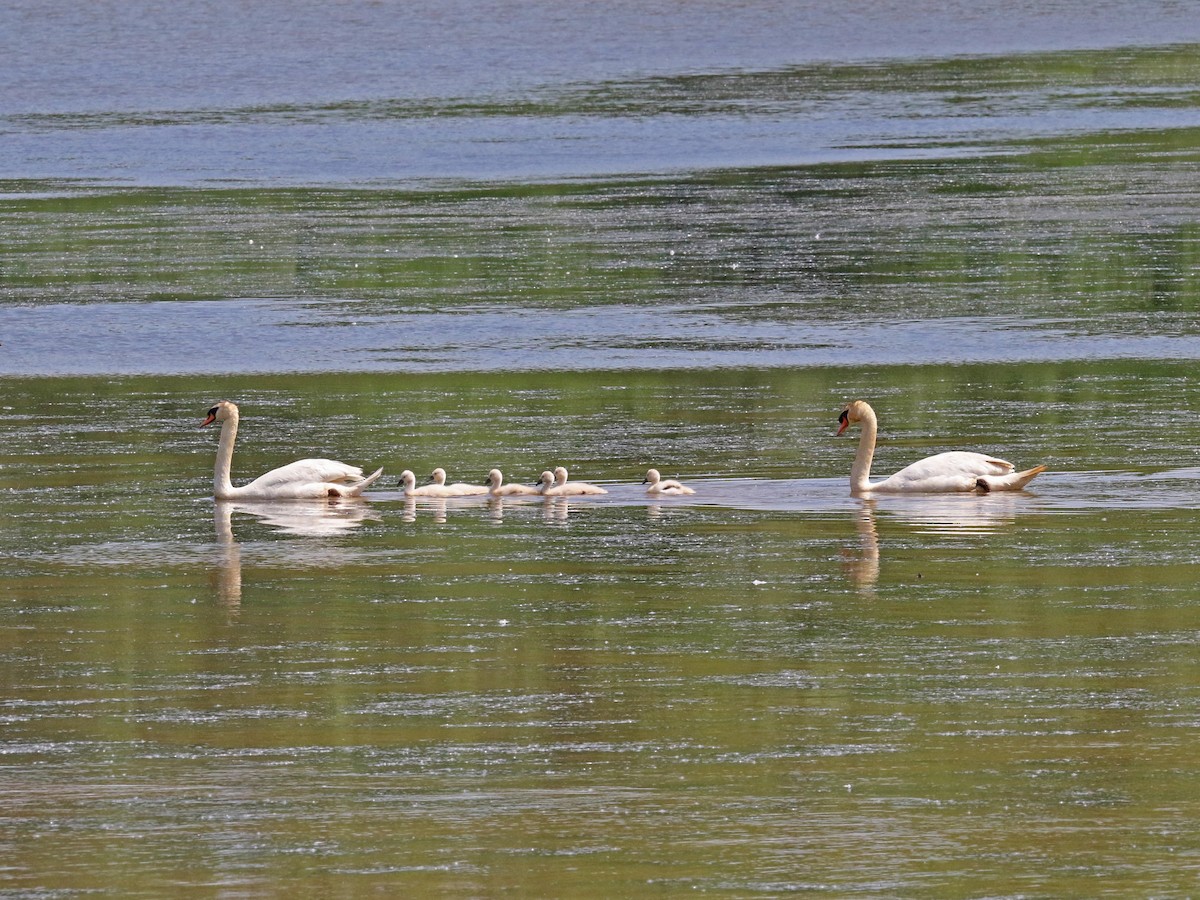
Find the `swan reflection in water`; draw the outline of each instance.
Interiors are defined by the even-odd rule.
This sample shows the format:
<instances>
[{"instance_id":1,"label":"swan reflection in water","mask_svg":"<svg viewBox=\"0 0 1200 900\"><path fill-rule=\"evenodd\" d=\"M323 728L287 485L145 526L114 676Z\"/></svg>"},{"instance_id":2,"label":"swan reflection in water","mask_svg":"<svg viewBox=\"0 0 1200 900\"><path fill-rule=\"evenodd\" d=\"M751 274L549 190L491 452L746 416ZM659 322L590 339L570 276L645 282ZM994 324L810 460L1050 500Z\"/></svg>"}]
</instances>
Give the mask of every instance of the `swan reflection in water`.
<instances>
[{"instance_id":1,"label":"swan reflection in water","mask_svg":"<svg viewBox=\"0 0 1200 900\"><path fill-rule=\"evenodd\" d=\"M491 497L481 495L477 497L457 498L452 499L432 497L405 497L401 517L403 522L411 524L422 518L429 518L436 524L446 524L449 516L456 510L478 509L482 503L487 508L489 520L496 525L503 524L506 511L523 508L541 507L543 522L561 524L567 520L571 505L566 497L544 497L540 495L525 496Z\"/></svg>"},{"instance_id":2,"label":"swan reflection in water","mask_svg":"<svg viewBox=\"0 0 1200 900\"><path fill-rule=\"evenodd\" d=\"M874 509L877 501L865 500L854 514L854 522L859 541L857 548L844 548L842 553L843 557L842 569L849 581L862 593L872 593L879 576L879 565L880 559L878 535L875 522Z\"/></svg>"},{"instance_id":3,"label":"swan reflection in water","mask_svg":"<svg viewBox=\"0 0 1200 900\"><path fill-rule=\"evenodd\" d=\"M232 512L243 513L251 516L280 533L297 536L314 537L325 537L344 534L357 528L367 521L379 521L382 517L362 501L295 500L289 501L242 503L234 501L217 501L214 516L217 523L218 541L226 531L232 540Z\"/></svg>"},{"instance_id":4,"label":"swan reflection in water","mask_svg":"<svg viewBox=\"0 0 1200 900\"><path fill-rule=\"evenodd\" d=\"M988 535L1013 524L1019 513L1028 508L1032 496L1023 492L998 492L990 494L952 494L897 497L868 501L878 511L887 511L888 517L906 523L921 533L949 536L973 534Z\"/></svg>"},{"instance_id":5,"label":"swan reflection in water","mask_svg":"<svg viewBox=\"0 0 1200 900\"><path fill-rule=\"evenodd\" d=\"M215 589L219 601L232 611L240 606L242 592L242 572L241 545L233 534L233 512L248 514L282 534L305 537L326 537L344 534L369 521L378 521L382 518L362 501L291 500L285 501L242 503L231 501L216 501L214 507L214 526L217 549L215 576Z\"/></svg>"},{"instance_id":6,"label":"swan reflection in water","mask_svg":"<svg viewBox=\"0 0 1200 900\"><path fill-rule=\"evenodd\" d=\"M214 507L214 521L217 549L216 567L212 571L210 578L212 582L219 602L227 609L233 612L240 608L242 587L241 549L234 536L232 529L232 512L233 502L217 501Z\"/></svg>"},{"instance_id":7,"label":"swan reflection in water","mask_svg":"<svg viewBox=\"0 0 1200 900\"><path fill-rule=\"evenodd\" d=\"M531 495L494 496L488 499L487 504L489 512L489 517L492 524L499 525L503 524L506 509L511 510L524 508L528 509L547 502L541 495Z\"/></svg>"},{"instance_id":8,"label":"swan reflection in water","mask_svg":"<svg viewBox=\"0 0 1200 900\"><path fill-rule=\"evenodd\" d=\"M493 497L488 500L489 518L494 525L504 524L505 510L540 508L543 521L549 524L562 524L567 521L570 510L570 503L566 497L543 497L542 495L530 496L517 495L506 497Z\"/></svg>"},{"instance_id":9,"label":"swan reflection in water","mask_svg":"<svg viewBox=\"0 0 1200 900\"><path fill-rule=\"evenodd\" d=\"M956 494L913 496L863 499L852 515L858 537L857 547L844 549L842 566L847 578L862 592L871 593L878 580L880 569L880 540L876 524L877 514L882 513L885 520L900 522L910 526L915 532L945 537L993 534L1015 523L1020 512L1028 506L1029 496L1017 492L980 495Z\"/></svg>"},{"instance_id":10,"label":"swan reflection in water","mask_svg":"<svg viewBox=\"0 0 1200 900\"><path fill-rule=\"evenodd\" d=\"M568 522L571 507L571 502L567 496L548 496L543 499L542 515L543 521L548 524L562 525Z\"/></svg>"},{"instance_id":11,"label":"swan reflection in water","mask_svg":"<svg viewBox=\"0 0 1200 900\"><path fill-rule=\"evenodd\" d=\"M410 496L404 498L401 517L403 522L412 523L422 516L428 516L437 524L443 524L447 522L449 512L456 509L478 508L485 503L491 504L491 499L485 493L480 495L451 498L428 496Z\"/></svg>"}]
</instances>

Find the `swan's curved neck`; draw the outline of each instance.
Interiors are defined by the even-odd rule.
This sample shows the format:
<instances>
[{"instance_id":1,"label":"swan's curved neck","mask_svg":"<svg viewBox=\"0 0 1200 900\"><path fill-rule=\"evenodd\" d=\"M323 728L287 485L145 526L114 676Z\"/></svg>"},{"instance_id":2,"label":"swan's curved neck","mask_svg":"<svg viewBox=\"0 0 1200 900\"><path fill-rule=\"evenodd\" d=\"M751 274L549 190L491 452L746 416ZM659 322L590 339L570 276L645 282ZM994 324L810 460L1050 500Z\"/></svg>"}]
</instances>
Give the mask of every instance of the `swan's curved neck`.
<instances>
[{"instance_id":1,"label":"swan's curved neck","mask_svg":"<svg viewBox=\"0 0 1200 900\"><path fill-rule=\"evenodd\" d=\"M863 412L860 422L862 432L851 474L851 494L857 494L866 493L870 491L869 477L877 438L877 419L873 410L868 407Z\"/></svg>"},{"instance_id":2,"label":"swan's curved neck","mask_svg":"<svg viewBox=\"0 0 1200 900\"><path fill-rule=\"evenodd\" d=\"M219 499L228 499L237 494L230 481L231 466L234 444L238 428L238 417L234 415L224 420L222 424L214 471L214 496Z\"/></svg>"}]
</instances>

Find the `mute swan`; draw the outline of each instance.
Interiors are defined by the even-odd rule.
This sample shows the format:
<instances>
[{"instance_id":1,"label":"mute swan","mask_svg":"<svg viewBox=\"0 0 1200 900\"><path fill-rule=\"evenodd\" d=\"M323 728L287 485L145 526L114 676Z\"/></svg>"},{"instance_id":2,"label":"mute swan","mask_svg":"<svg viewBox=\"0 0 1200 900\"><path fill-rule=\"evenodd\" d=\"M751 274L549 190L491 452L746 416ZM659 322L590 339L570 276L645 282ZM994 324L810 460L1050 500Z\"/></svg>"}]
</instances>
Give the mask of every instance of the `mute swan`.
<instances>
[{"instance_id":1,"label":"mute swan","mask_svg":"<svg viewBox=\"0 0 1200 900\"><path fill-rule=\"evenodd\" d=\"M851 495L879 493L931 493L1013 491L1022 489L1037 475L1047 468L1041 465L1018 473L1012 463L975 452L951 451L931 456L910 465L880 482L870 483L869 478L878 429L876 414L869 404L860 399L848 404L839 416L838 436L852 424L861 423L862 433L851 473Z\"/></svg>"},{"instance_id":2,"label":"mute swan","mask_svg":"<svg viewBox=\"0 0 1200 900\"><path fill-rule=\"evenodd\" d=\"M487 482L491 496L534 495L542 493L537 487L516 483L504 484L502 472L495 468L489 471Z\"/></svg>"},{"instance_id":3,"label":"mute swan","mask_svg":"<svg viewBox=\"0 0 1200 900\"><path fill-rule=\"evenodd\" d=\"M643 484L647 484L646 493L651 494L672 494L677 495L694 494L695 490L684 485L679 481L671 479L662 480L658 469L651 468L647 472Z\"/></svg>"},{"instance_id":4,"label":"mute swan","mask_svg":"<svg viewBox=\"0 0 1200 900\"><path fill-rule=\"evenodd\" d=\"M602 494L608 494L607 490L584 482L568 482L568 471L565 467L559 466L553 471L554 485L543 487L542 494L550 496L568 496ZM546 473L542 473L544 479Z\"/></svg>"},{"instance_id":5,"label":"mute swan","mask_svg":"<svg viewBox=\"0 0 1200 900\"><path fill-rule=\"evenodd\" d=\"M553 472L547 470L542 472L536 484L535 490L540 494L545 494L555 485L555 476Z\"/></svg>"},{"instance_id":6,"label":"mute swan","mask_svg":"<svg viewBox=\"0 0 1200 900\"><path fill-rule=\"evenodd\" d=\"M212 407L199 427L203 428L215 422L222 423L214 471L214 496L220 500L247 500L251 501L345 497L357 497L382 474L382 467L364 478L361 468L326 459L303 459L270 471L242 487L234 487L230 480L230 469L239 420L238 406L229 401L221 401Z\"/></svg>"},{"instance_id":7,"label":"mute swan","mask_svg":"<svg viewBox=\"0 0 1200 900\"><path fill-rule=\"evenodd\" d=\"M445 470L439 467L434 469L430 477L431 485L443 488L437 495L447 497L480 495L489 493L488 487L481 485L476 485L464 483L458 483L446 484L447 475Z\"/></svg>"}]
</instances>

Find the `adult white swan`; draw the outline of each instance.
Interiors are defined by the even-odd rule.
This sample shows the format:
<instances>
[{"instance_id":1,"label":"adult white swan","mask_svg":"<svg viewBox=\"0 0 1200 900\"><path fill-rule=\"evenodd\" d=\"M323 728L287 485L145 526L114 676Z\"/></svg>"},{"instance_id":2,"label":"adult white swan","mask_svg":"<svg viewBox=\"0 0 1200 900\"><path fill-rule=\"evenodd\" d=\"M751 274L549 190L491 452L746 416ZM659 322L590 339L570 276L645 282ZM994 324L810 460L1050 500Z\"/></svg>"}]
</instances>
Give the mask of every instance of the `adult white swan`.
<instances>
[{"instance_id":1,"label":"adult white swan","mask_svg":"<svg viewBox=\"0 0 1200 900\"><path fill-rule=\"evenodd\" d=\"M504 484L502 471L495 467L489 473L487 481L488 489L491 496L537 495L541 493L538 487L517 483Z\"/></svg>"},{"instance_id":2,"label":"adult white swan","mask_svg":"<svg viewBox=\"0 0 1200 900\"><path fill-rule=\"evenodd\" d=\"M840 414L837 435L841 434L852 424L861 423L862 433L851 473L851 495L885 493L932 493L1010 491L1023 489L1034 477L1047 469L1042 465L1017 473L1012 463L983 454L965 451L951 451L931 456L910 465L882 481L870 483L869 478L878 429L876 414L869 404L860 399L848 404Z\"/></svg>"},{"instance_id":3,"label":"adult white swan","mask_svg":"<svg viewBox=\"0 0 1200 900\"><path fill-rule=\"evenodd\" d=\"M241 487L233 486L230 479L230 469L239 420L238 406L229 401L220 401L210 409L200 428L216 422L222 423L214 471L214 493L217 499L250 501L349 497L358 496L383 473L382 467L364 478L363 469L330 459L302 459L270 471Z\"/></svg>"},{"instance_id":4,"label":"adult white swan","mask_svg":"<svg viewBox=\"0 0 1200 900\"><path fill-rule=\"evenodd\" d=\"M686 495L695 494L695 490L674 479L662 479L658 469L651 468L647 472L643 483L646 487L646 493L651 494Z\"/></svg>"}]
</instances>

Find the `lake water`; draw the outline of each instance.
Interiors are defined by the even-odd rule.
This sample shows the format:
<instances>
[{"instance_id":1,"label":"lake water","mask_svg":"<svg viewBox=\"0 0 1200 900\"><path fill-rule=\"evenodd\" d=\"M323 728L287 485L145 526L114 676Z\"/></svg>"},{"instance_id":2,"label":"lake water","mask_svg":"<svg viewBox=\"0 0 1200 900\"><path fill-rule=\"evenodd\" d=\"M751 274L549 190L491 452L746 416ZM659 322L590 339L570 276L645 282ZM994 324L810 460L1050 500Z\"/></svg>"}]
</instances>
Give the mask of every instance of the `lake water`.
<instances>
[{"instance_id":1,"label":"lake water","mask_svg":"<svg viewBox=\"0 0 1200 900\"><path fill-rule=\"evenodd\" d=\"M0 894L7 896L677 896L1192 896L1200 873L1198 594L1200 279L1200 19L1188 3L512 3L209 3L7 4L0 12L0 522ZM878 474L945 448L979 449L1050 470L1020 494L854 499L847 487L857 437L834 437L839 409L850 397L870 398L881 416ZM235 483L299 456L329 456L387 472L365 502L230 505L211 500L215 434L195 427L220 397L242 406ZM493 465L522 482L559 463L610 493L583 499L405 501L395 482L403 468L480 483ZM694 497L648 500L639 483L650 464L697 487Z\"/></svg>"}]
</instances>

